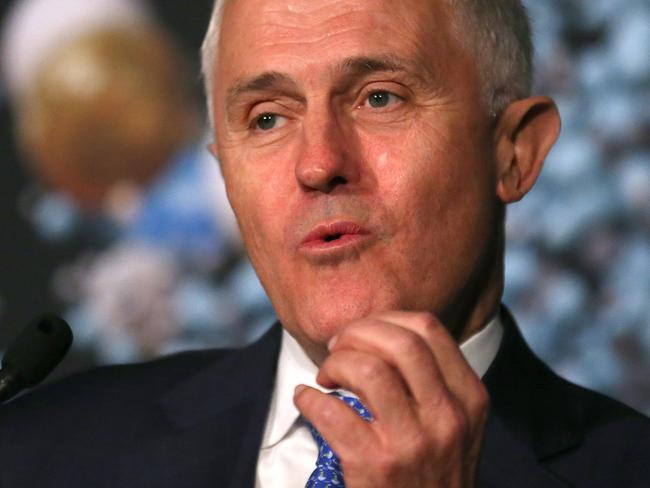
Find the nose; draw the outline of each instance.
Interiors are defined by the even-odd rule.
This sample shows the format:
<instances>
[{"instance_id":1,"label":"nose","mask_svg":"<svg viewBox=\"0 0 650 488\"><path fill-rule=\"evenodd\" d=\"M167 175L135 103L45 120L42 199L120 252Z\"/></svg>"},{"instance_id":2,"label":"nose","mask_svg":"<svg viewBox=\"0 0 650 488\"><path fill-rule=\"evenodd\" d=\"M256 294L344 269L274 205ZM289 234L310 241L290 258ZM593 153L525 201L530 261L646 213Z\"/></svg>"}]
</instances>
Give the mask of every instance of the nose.
<instances>
[{"instance_id":1,"label":"nose","mask_svg":"<svg viewBox=\"0 0 650 488\"><path fill-rule=\"evenodd\" d=\"M303 139L295 169L296 178L300 186L306 191L315 191L323 193L330 193L338 188L358 182L360 174L359 161L352 132L343 126L330 113L327 116L303 120Z\"/></svg>"}]
</instances>

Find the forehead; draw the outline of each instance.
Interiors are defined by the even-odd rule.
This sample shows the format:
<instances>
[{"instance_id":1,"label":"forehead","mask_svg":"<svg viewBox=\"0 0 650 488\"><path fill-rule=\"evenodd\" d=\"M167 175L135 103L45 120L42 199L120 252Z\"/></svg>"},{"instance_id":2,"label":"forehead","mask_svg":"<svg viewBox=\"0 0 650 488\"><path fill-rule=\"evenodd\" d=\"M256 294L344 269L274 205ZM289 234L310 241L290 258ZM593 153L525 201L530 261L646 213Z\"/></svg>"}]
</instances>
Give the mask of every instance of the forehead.
<instances>
[{"instance_id":1,"label":"forehead","mask_svg":"<svg viewBox=\"0 0 650 488\"><path fill-rule=\"evenodd\" d=\"M449 50L449 13L445 2L436 0L230 0L224 8L216 75L221 80L250 76L262 71L276 71L291 72L294 68L315 77L324 68L347 58L390 54L425 64L429 64L445 57Z\"/></svg>"}]
</instances>

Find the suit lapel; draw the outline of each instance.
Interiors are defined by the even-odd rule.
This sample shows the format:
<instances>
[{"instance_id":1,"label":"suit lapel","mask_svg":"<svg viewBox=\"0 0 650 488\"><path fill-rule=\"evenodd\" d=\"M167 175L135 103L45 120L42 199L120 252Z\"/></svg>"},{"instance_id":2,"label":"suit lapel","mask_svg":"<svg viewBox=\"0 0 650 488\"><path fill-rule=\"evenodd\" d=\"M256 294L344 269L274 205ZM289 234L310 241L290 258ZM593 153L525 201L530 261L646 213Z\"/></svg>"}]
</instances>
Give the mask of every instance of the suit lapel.
<instances>
[{"instance_id":1,"label":"suit lapel","mask_svg":"<svg viewBox=\"0 0 650 488\"><path fill-rule=\"evenodd\" d=\"M265 336L249 347L223 355L216 362L175 387L162 399L161 406L170 426L163 438L155 441L159 458L155 465L165 466L164 486L175 487L181 486L204 487L254 487L256 463L274 382L282 328L277 323Z\"/></svg>"},{"instance_id":2,"label":"suit lapel","mask_svg":"<svg viewBox=\"0 0 650 488\"><path fill-rule=\"evenodd\" d=\"M571 485L552 474L544 465L544 461L580 445L584 436L579 412L568 399L563 381L538 359L527 346L510 314L504 307L502 311L502 320L504 327L504 336L499 352L484 378L484 382L490 394L491 403L479 473L483 482L480 486L520 487L567 487Z\"/></svg>"}]
</instances>

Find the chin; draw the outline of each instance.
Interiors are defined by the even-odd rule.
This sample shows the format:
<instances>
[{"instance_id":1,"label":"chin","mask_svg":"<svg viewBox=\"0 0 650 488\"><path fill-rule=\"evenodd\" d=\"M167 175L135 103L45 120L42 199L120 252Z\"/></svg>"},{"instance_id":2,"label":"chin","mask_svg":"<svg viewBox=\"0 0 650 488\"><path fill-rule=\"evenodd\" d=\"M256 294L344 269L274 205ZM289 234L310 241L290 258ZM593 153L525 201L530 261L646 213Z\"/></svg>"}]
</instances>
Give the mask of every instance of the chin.
<instances>
[{"instance_id":1,"label":"chin","mask_svg":"<svg viewBox=\"0 0 650 488\"><path fill-rule=\"evenodd\" d=\"M349 324L368 316L373 313L395 309L394 304L383 301L379 302L368 297L348 296L332 297L317 303L306 301L302 303L310 305L297 311L292 322L298 334L305 336L313 344L326 345L331 338L342 330Z\"/></svg>"}]
</instances>

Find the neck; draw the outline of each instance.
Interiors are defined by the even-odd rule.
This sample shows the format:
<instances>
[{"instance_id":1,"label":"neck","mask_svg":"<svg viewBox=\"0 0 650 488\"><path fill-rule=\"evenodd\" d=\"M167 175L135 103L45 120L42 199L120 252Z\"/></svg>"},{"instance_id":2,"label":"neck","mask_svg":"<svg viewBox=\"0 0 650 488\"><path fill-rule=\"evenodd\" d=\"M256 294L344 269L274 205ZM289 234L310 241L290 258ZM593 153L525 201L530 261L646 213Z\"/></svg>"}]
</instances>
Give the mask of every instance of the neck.
<instances>
[{"instance_id":1,"label":"neck","mask_svg":"<svg viewBox=\"0 0 650 488\"><path fill-rule=\"evenodd\" d=\"M479 331L498 313L504 286L504 268L503 257L505 246L505 231L501 226L493 243L482 256L481 263L469 278L465 287L457 294L455 299L440 313L439 318L445 325L456 340L460 344Z\"/></svg>"},{"instance_id":2,"label":"neck","mask_svg":"<svg viewBox=\"0 0 650 488\"><path fill-rule=\"evenodd\" d=\"M493 277L477 298L472 298L471 294L467 298L461 297L439 317L459 344L465 341L478 332L498 314L503 290L503 274L501 270L496 271L499 275Z\"/></svg>"}]
</instances>

